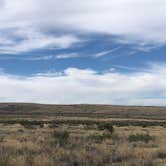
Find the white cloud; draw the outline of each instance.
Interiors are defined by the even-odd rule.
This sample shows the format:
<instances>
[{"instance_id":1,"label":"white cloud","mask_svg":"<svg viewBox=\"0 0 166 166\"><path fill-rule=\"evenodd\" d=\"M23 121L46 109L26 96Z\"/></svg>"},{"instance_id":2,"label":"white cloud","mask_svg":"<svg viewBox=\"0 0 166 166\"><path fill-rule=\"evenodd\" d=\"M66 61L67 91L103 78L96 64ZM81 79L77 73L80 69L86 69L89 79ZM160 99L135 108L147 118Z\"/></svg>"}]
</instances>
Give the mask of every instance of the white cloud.
<instances>
[{"instance_id":1,"label":"white cloud","mask_svg":"<svg viewBox=\"0 0 166 166\"><path fill-rule=\"evenodd\" d=\"M80 42L80 41L76 36L72 35L59 35L59 36L47 34L38 31L32 28L26 27L28 28L22 29L15 29L1 30L0 33L0 53L12 54L24 52L31 51L38 49L43 49L45 48L50 49L54 48L59 49L71 47L73 45Z\"/></svg>"},{"instance_id":2,"label":"white cloud","mask_svg":"<svg viewBox=\"0 0 166 166\"><path fill-rule=\"evenodd\" d=\"M0 0L0 9L3 9L5 4L5 0Z\"/></svg>"},{"instance_id":3,"label":"white cloud","mask_svg":"<svg viewBox=\"0 0 166 166\"><path fill-rule=\"evenodd\" d=\"M62 0L61 1L57 0L22 0L20 3L20 0L4 0L3 6L0 13L0 28L15 27L21 27L29 25L37 27L40 29L55 30L74 30L80 32L94 32L107 34L112 35L116 35L125 40L134 42L136 41L138 42L143 41L146 43L162 43L166 44L166 22L164 21L166 16L166 0L160 0L156 1L152 0L110 0L93 0L89 1L73 0L68 1Z\"/></svg>"},{"instance_id":4,"label":"white cloud","mask_svg":"<svg viewBox=\"0 0 166 166\"><path fill-rule=\"evenodd\" d=\"M68 68L64 72L60 73L52 73L40 74L30 77L20 78L22 77L13 76L2 74L0 76L0 96L1 102L28 102L51 103L63 104L80 103L85 103L124 104L154 105L166 105L165 99L166 95L166 69L165 64L153 64L147 71L127 73L122 73L111 71L104 73L100 74L90 69L86 69Z\"/></svg>"}]
</instances>

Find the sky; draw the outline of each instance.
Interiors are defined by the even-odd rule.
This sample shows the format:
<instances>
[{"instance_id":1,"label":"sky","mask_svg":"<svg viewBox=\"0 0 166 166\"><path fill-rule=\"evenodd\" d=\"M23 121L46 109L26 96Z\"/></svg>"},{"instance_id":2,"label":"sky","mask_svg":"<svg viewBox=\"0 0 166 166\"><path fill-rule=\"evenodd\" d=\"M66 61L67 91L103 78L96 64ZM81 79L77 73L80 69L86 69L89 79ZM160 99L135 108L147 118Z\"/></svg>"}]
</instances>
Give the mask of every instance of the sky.
<instances>
[{"instance_id":1,"label":"sky","mask_svg":"<svg viewBox=\"0 0 166 166\"><path fill-rule=\"evenodd\" d=\"M51 104L102 104L125 105L154 105L166 106L166 20L166 0L160 0L85 0L20 0L0 0L0 98L0 102L21 102Z\"/></svg>"}]
</instances>

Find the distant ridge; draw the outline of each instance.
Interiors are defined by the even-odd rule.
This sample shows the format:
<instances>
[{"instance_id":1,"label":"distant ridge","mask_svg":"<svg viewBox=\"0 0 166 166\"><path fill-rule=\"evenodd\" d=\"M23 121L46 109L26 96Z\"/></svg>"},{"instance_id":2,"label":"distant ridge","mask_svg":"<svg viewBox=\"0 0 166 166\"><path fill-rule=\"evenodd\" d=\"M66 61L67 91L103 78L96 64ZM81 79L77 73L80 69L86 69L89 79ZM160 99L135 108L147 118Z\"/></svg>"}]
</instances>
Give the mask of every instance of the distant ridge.
<instances>
[{"instance_id":1,"label":"distant ridge","mask_svg":"<svg viewBox=\"0 0 166 166\"><path fill-rule=\"evenodd\" d=\"M5 115L26 116L30 115L39 116L69 116L90 117L94 117L115 118L143 118L150 119L148 118L155 119L157 118L162 119L166 119L166 107L148 106L127 106L107 105L92 105L88 104L66 105L53 105L45 104L25 103L0 103L0 115Z\"/></svg>"}]
</instances>

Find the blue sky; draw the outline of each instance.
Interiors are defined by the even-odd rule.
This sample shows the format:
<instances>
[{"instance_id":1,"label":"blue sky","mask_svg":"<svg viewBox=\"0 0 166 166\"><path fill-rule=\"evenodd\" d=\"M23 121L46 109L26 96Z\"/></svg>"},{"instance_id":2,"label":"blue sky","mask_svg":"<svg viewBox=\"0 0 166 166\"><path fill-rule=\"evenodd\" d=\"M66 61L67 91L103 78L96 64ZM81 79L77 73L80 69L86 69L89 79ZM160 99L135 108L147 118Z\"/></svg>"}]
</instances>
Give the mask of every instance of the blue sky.
<instances>
[{"instance_id":1,"label":"blue sky","mask_svg":"<svg viewBox=\"0 0 166 166\"><path fill-rule=\"evenodd\" d=\"M71 67L74 68L85 69L87 68L92 69L98 72L102 72L107 71L111 69L115 71L126 72L138 71L143 69L147 67L149 63L163 63L166 59L164 54L166 50L166 46L143 46L141 49L137 48L137 45L118 43L113 41L111 36L106 36L96 35L94 36L83 36L83 41L81 41L75 45L68 48L48 48L36 49L29 51L18 53L11 54L9 53L6 54L2 53L0 57L0 65L2 70L7 73L22 76L29 76L40 73L53 72L59 72L63 71L67 68Z\"/></svg>"},{"instance_id":2,"label":"blue sky","mask_svg":"<svg viewBox=\"0 0 166 166\"><path fill-rule=\"evenodd\" d=\"M166 2L162 0L155 1L151 0L143 1L145 0L102 0L93 0L89 1L73 0L69 1L63 0L34 0L21 0L0 0L0 88L1 92L0 97L0 102L30 102L60 104L74 104L83 103L96 104L94 103L107 104L142 105L166 105L166 58L165 54L166 50L166 24L164 20L166 17Z\"/></svg>"}]
</instances>

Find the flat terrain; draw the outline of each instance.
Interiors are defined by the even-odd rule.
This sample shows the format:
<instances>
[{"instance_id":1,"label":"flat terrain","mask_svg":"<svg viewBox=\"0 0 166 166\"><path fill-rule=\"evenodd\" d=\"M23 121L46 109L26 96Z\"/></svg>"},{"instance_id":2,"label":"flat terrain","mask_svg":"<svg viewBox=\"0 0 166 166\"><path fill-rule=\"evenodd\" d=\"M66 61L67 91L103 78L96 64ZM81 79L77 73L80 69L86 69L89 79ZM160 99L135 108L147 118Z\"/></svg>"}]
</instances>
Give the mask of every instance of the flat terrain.
<instances>
[{"instance_id":1,"label":"flat terrain","mask_svg":"<svg viewBox=\"0 0 166 166\"><path fill-rule=\"evenodd\" d=\"M0 115L10 115L15 116L13 115L20 116L18 115L23 116L23 115L28 116L28 115L33 116L62 116L70 116L85 117L114 118L125 118L152 119L161 119L166 120L166 107L147 107L141 106L143 107L133 106L121 106L101 105L46 105L36 104L8 103L1 103L0 106Z\"/></svg>"},{"instance_id":2,"label":"flat terrain","mask_svg":"<svg viewBox=\"0 0 166 166\"><path fill-rule=\"evenodd\" d=\"M145 107L131 106L133 107L123 106L97 105L48 105L12 103L0 103L0 166L82 166L111 166L109 165L118 166L165 166L166 160L166 107Z\"/></svg>"}]
</instances>

